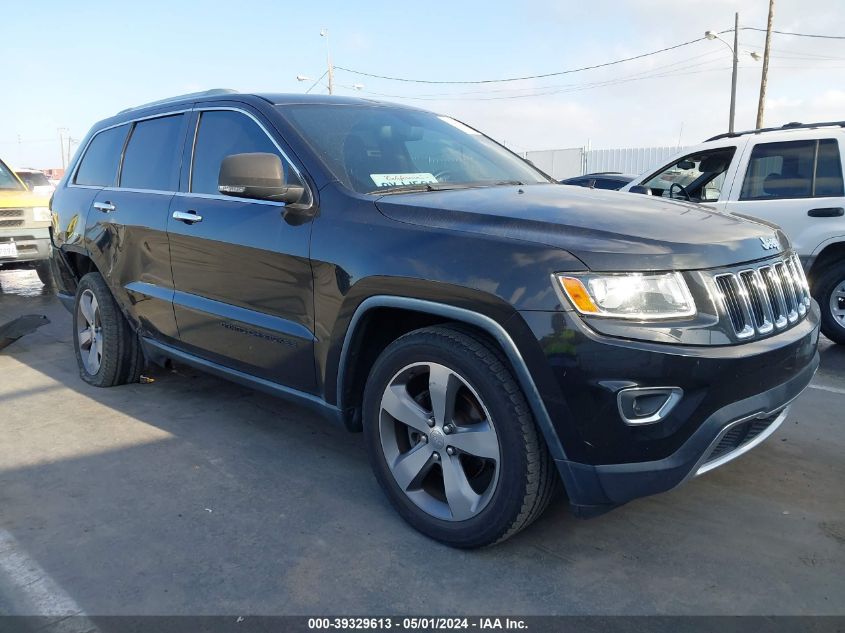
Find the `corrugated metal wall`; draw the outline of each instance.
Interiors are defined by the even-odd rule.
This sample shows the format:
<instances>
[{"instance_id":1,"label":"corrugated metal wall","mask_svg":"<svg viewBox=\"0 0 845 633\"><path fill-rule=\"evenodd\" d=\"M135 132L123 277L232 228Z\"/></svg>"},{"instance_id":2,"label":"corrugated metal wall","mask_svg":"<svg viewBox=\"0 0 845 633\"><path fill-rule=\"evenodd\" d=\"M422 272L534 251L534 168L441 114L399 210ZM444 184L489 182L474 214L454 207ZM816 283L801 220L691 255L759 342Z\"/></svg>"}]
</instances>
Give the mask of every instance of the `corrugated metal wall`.
<instances>
[{"instance_id":1,"label":"corrugated metal wall","mask_svg":"<svg viewBox=\"0 0 845 633\"><path fill-rule=\"evenodd\" d=\"M665 146L661 147L653 147L614 149L592 150L586 152L585 173L590 173L606 171L615 171L634 175L638 175L651 169L659 167L674 155L685 149L674 146Z\"/></svg>"},{"instance_id":2,"label":"corrugated metal wall","mask_svg":"<svg viewBox=\"0 0 845 633\"><path fill-rule=\"evenodd\" d=\"M558 180L595 172L613 171L636 175L658 167L674 155L686 149L675 146L665 146L661 147L650 147L590 150L583 148L569 148L554 150L528 151L524 156L542 170Z\"/></svg>"},{"instance_id":3,"label":"corrugated metal wall","mask_svg":"<svg viewBox=\"0 0 845 633\"><path fill-rule=\"evenodd\" d=\"M583 169L583 148L569 148L565 149L533 151L527 152L525 157L529 160L538 168L558 180L581 174Z\"/></svg>"}]
</instances>

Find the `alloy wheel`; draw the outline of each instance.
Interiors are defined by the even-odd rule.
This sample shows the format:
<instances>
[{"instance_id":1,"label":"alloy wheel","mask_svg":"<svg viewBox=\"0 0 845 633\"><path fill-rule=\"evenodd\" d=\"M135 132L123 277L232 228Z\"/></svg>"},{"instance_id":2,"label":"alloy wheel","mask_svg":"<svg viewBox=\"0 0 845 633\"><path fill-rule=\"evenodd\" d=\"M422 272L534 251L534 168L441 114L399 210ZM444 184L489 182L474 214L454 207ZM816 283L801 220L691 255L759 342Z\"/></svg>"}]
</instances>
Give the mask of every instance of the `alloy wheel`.
<instances>
[{"instance_id":1,"label":"alloy wheel","mask_svg":"<svg viewBox=\"0 0 845 633\"><path fill-rule=\"evenodd\" d=\"M845 328L845 279L841 279L835 286L830 296L829 307L831 314L835 320L841 327Z\"/></svg>"},{"instance_id":2,"label":"alloy wheel","mask_svg":"<svg viewBox=\"0 0 845 633\"><path fill-rule=\"evenodd\" d=\"M96 297L90 289L86 289L80 297L77 309L77 339L83 365L87 373L93 376L99 371L102 362L103 348L103 336L99 305Z\"/></svg>"},{"instance_id":3,"label":"alloy wheel","mask_svg":"<svg viewBox=\"0 0 845 633\"><path fill-rule=\"evenodd\" d=\"M393 376L382 396L379 417L379 431L382 449L387 465L400 489L422 510L439 519L450 521L463 521L478 515L489 502L498 484L501 455L498 436L493 421L480 397L467 380L454 370L438 363L417 363L407 366Z\"/></svg>"}]
</instances>

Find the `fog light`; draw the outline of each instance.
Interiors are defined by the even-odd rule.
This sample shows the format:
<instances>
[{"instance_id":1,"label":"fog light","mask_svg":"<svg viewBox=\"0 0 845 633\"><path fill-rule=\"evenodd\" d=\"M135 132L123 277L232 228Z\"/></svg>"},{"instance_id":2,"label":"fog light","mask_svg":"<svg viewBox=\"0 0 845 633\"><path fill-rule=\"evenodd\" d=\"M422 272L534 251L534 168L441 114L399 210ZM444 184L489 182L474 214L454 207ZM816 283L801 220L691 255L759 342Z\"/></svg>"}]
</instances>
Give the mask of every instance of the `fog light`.
<instances>
[{"instance_id":1,"label":"fog light","mask_svg":"<svg viewBox=\"0 0 845 633\"><path fill-rule=\"evenodd\" d=\"M644 425L658 422L666 417L682 398L683 390L677 387L633 387L620 390L617 394L617 402L620 415L625 423L629 425Z\"/></svg>"}]
</instances>

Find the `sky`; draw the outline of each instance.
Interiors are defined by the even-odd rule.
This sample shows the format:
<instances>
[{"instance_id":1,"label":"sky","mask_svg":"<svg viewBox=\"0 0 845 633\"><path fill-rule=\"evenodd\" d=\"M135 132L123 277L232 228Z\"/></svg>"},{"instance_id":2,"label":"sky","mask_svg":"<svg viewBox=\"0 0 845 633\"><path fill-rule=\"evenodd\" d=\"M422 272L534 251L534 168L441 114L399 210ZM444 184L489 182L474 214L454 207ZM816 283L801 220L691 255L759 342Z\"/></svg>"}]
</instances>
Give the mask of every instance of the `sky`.
<instances>
[{"instance_id":1,"label":"sky","mask_svg":"<svg viewBox=\"0 0 845 633\"><path fill-rule=\"evenodd\" d=\"M303 92L314 83L296 81L297 74L317 79L326 70L327 43L335 66L386 76L439 81L487 80L557 72L634 56L702 37L704 31L732 29L735 11L740 13L740 26L765 28L769 0L570 0L379 2L279 2L256 0L186 2L153 0L143 2L43 0L35 5L25 2L3 3L0 31L0 55L4 61L0 121L0 157L16 167L61 167L59 128L78 142L93 123L127 107L183 93L221 87L256 92ZM731 53L722 42L705 40L678 49L605 68L534 80L468 85L395 82L335 70L335 93L409 104L447 114L471 124L518 152L590 145L593 149L692 144L728 129ZM774 35L764 124L845 119L845 41ZM845 36L845 8L840 0L776 0L775 30ZM736 128L754 128L762 63L753 60L750 51L762 52L765 33L741 30ZM326 92L321 82L312 90Z\"/></svg>"}]
</instances>

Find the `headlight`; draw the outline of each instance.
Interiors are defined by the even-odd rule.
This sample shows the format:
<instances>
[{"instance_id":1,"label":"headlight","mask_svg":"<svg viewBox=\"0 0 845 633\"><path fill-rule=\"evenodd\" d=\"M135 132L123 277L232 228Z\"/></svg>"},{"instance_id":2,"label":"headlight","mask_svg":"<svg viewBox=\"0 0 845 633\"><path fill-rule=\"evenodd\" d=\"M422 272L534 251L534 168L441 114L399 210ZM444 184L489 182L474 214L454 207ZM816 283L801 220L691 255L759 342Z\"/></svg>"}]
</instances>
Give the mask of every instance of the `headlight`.
<instances>
[{"instance_id":1,"label":"headlight","mask_svg":"<svg viewBox=\"0 0 845 633\"><path fill-rule=\"evenodd\" d=\"M52 215L50 209L47 207L33 207L33 215L34 221L38 222L45 221L52 221Z\"/></svg>"},{"instance_id":2,"label":"headlight","mask_svg":"<svg viewBox=\"0 0 845 633\"><path fill-rule=\"evenodd\" d=\"M661 274L643 274L639 273L607 274L594 273L560 274L556 277L566 295L579 312L587 315L644 320L666 319L693 316L696 312L694 301L682 276L677 272Z\"/></svg>"}]
</instances>

